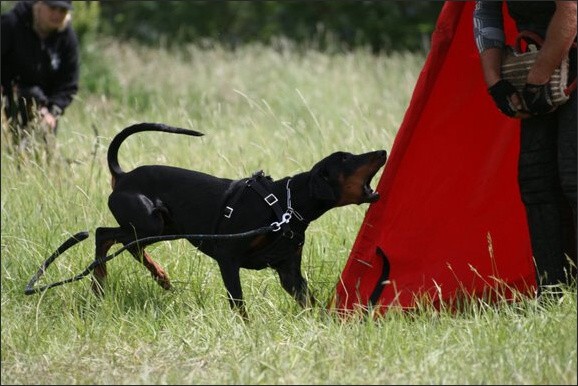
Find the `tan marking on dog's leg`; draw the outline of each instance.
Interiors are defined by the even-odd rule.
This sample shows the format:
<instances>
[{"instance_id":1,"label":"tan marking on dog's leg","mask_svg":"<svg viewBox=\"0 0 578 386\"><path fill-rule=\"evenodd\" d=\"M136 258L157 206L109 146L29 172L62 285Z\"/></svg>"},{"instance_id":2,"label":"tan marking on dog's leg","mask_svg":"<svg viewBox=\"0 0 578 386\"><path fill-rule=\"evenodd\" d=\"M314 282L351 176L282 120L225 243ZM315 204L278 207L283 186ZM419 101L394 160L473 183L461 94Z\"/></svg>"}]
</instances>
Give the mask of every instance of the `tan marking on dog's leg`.
<instances>
[{"instance_id":1,"label":"tan marking on dog's leg","mask_svg":"<svg viewBox=\"0 0 578 386\"><path fill-rule=\"evenodd\" d=\"M142 250L142 262L145 266L150 272L154 279L163 289L168 290L172 288L168 275L161 266L152 259L149 254Z\"/></svg>"}]
</instances>

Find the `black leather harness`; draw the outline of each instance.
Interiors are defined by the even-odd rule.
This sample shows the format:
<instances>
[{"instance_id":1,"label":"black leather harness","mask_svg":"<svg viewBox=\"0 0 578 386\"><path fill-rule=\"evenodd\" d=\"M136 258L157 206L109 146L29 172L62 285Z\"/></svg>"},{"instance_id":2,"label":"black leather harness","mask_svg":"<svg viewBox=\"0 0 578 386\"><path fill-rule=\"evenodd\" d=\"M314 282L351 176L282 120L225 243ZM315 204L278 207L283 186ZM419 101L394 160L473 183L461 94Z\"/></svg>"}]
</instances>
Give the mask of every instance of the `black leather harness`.
<instances>
[{"instance_id":1,"label":"black leather harness","mask_svg":"<svg viewBox=\"0 0 578 386\"><path fill-rule=\"evenodd\" d=\"M291 179L287 180L287 209L284 211L277 196L273 192L273 182L270 176L266 176L262 170L254 172L251 177L238 180L233 182L230 191L225 197L222 206L222 215L217 220L214 229L216 235L222 222L231 219L234 213L236 205L249 187L261 196L264 202L274 213L278 221L272 223L273 232L282 231L281 233L285 238L294 239L299 244L304 240L304 236L295 232L291 229L290 222L293 217L304 223L304 218L291 207L291 194L289 186Z\"/></svg>"}]
</instances>

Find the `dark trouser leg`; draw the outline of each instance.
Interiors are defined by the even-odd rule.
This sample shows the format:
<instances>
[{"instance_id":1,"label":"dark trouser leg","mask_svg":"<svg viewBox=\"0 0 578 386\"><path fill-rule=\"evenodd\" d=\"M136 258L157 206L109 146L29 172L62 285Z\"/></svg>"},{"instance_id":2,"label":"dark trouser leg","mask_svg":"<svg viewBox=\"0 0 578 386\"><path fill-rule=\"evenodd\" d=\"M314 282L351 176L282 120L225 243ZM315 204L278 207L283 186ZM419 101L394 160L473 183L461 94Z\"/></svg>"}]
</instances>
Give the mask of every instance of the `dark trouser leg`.
<instances>
[{"instance_id":1,"label":"dark trouser leg","mask_svg":"<svg viewBox=\"0 0 578 386\"><path fill-rule=\"evenodd\" d=\"M570 264L566 255L575 254L576 242L576 95L572 99L554 113L523 120L521 127L521 144L519 164L519 182L521 194L526 210L533 253L536 265L537 281L541 286L570 282L572 264Z\"/></svg>"},{"instance_id":2,"label":"dark trouser leg","mask_svg":"<svg viewBox=\"0 0 578 386\"><path fill-rule=\"evenodd\" d=\"M560 137L559 144L559 165L561 184L563 193L566 199L565 204L567 209L562 213L563 235L565 253L569 256L571 263L570 271L572 279L576 281L577 269L577 178L578 173L577 168L577 128L578 124L577 117L577 95L575 90L571 98L565 105L561 107L558 116Z\"/></svg>"}]
</instances>

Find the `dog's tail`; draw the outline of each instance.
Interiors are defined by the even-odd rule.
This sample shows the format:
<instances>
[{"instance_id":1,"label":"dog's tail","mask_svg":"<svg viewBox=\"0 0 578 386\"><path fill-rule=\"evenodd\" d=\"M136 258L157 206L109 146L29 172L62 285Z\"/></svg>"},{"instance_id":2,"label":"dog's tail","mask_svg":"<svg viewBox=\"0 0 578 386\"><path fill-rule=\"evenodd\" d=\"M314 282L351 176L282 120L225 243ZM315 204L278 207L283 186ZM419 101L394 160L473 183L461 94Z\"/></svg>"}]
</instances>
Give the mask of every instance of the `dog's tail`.
<instances>
[{"instance_id":1,"label":"dog's tail","mask_svg":"<svg viewBox=\"0 0 578 386\"><path fill-rule=\"evenodd\" d=\"M107 156L108 166L113 178L114 178L124 173L118 162L118 151L123 141L131 135L139 132L150 131L156 131L196 136L202 136L205 134L192 130L174 127L158 123L138 123L140 124L135 124L124 129L114 137L109 146Z\"/></svg>"}]
</instances>

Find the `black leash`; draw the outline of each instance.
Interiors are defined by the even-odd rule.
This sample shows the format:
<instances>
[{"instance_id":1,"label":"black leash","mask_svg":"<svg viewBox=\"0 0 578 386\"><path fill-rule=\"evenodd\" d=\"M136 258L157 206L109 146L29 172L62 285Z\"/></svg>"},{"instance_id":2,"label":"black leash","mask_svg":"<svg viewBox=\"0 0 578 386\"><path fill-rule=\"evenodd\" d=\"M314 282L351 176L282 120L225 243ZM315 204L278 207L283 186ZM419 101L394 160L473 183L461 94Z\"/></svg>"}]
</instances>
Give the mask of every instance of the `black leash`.
<instances>
[{"instance_id":1,"label":"black leash","mask_svg":"<svg viewBox=\"0 0 578 386\"><path fill-rule=\"evenodd\" d=\"M125 245L117 251L102 258L97 258L82 272L74 277L35 288L34 286L39 279L43 276L47 269L54 261L60 255L73 246L88 238L89 234L87 231L80 232L72 236L67 240L49 257L44 261L37 272L28 283L24 291L26 295L42 292L48 289L68 283L80 280L89 274L97 266L110 260L135 244L145 242L149 245L159 241L175 240L180 239L195 240L218 239L232 239L241 238L278 231L279 229L278 224L274 224L249 231L233 234L191 234L175 235L153 236L135 240Z\"/></svg>"}]
</instances>

